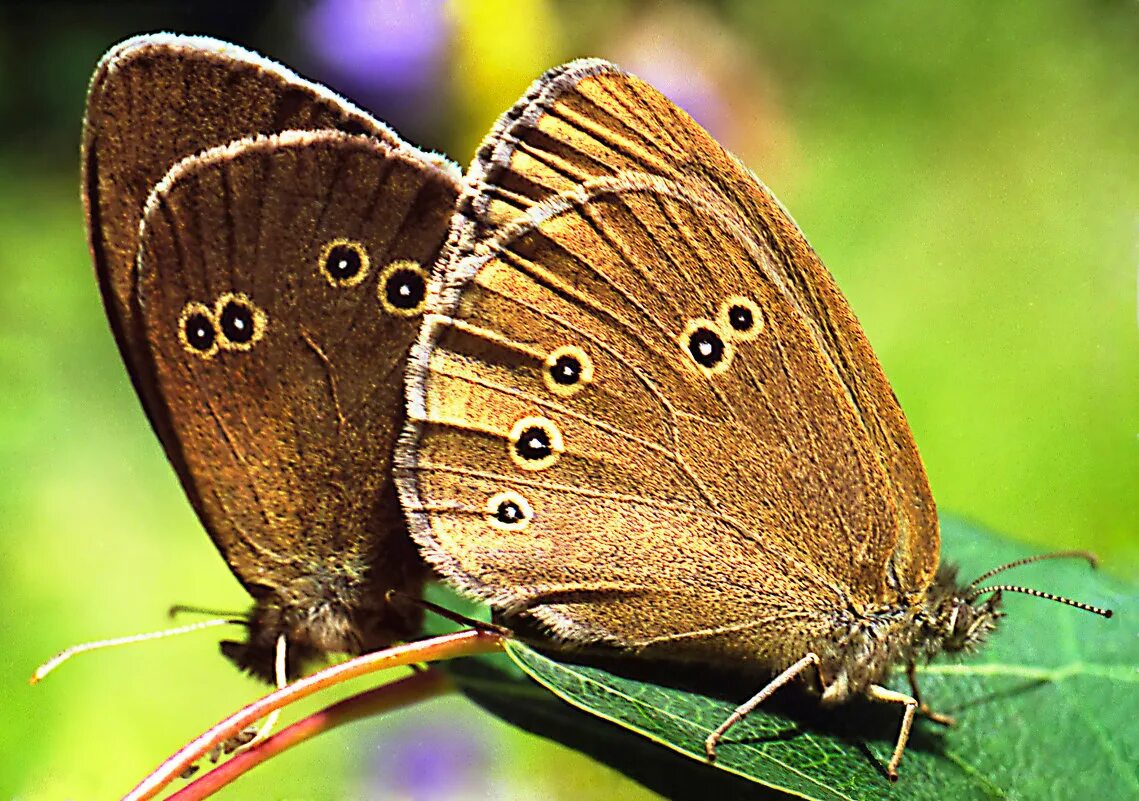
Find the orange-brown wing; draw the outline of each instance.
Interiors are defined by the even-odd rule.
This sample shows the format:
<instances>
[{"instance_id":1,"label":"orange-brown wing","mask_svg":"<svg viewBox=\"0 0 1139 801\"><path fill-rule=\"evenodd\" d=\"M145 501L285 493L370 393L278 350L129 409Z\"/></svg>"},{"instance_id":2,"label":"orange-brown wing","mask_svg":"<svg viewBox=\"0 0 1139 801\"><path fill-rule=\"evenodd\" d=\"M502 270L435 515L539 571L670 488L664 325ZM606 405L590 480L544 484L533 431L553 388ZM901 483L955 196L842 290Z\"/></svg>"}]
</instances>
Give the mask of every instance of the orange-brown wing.
<instances>
[{"instance_id":1,"label":"orange-brown wing","mask_svg":"<svg viewBox=\"0 0 1139 801\"><path fill-rule=\"evenodd\" d=\"M654 176L622 173L543 202L450 269L446 286L432 305L408 372L408 433L401 439L396 477L413 534L429 560L457 585L508 612L527 612L572 642L602 641L713 661L727 657L775 666L802 655L804 645L831 631L843 609L871 607L885 592L885 569L898 515L886 474L838 372L774 261L776 254L750 221L715 195Z\"/></svg>"},{"instance_id":2,"label":"orange-brown wing","mask_svg":"<svg viewBox=\"0 0 1139 801\"><path fill-rule=\"evenodd\" d=\"M234 572L258 599L280 608L296 607L301 622L340 612L358 624L377 625L351 612L383 608L385 588L418 590L420 562L403 524L390 475L392 448L402 425L402 388L406 354L417 333L430 271L444 241L458 188L454 177L418 151L336 131L294 131L247 139L181 160L160 182L147 201L140 234L138 308L158 394L170 412L169 420L201 518ZM317 648L354 650L323 631L310 634Z\"/></svg>"},{"instance_id":3,"label":"orange-brown wing","mask_svg":"<svg viewBox=\"0 0 1139 801\"><path fill-rule=\"evenodd\" d=\"M936 571L939 555L939 533L935 507L923 466L905 416L861 328L834 281L791 218L755 176L684 112L651 86L604 61L585 60L558 67L539 79L515 107L504 115L478 151L460 207L464 220L452 233L452 249L461 254L554 193L569 191L587 179L631 171L653 174L679 182L698 182L728 208L768 252L771 268L785 284L788 300L807 322L858 414L858 422L885 465L892 495L899 508L894 535L880 544L892 553L891 565L902 591L925 589Z\"/></svg>"}]
</instances>

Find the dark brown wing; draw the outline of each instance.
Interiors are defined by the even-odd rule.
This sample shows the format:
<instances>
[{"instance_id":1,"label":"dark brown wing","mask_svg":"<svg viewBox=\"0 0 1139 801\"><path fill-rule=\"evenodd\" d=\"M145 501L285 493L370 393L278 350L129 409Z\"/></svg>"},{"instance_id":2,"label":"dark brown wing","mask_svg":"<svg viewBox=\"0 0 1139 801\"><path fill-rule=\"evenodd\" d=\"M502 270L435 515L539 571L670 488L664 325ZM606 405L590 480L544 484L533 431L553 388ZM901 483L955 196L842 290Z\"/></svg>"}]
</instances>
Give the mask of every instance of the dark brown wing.
<instances>
[{"instance_id":1,"label":"dark brown wing","mask_svg":"<svg viewBox=\"0 0 1139 801\"><path fill-rule=\"evenodd\" d=\"M447 289L435 300L409 369L408 432L399 445L397 480L413 534L429 560L459 586L510 612L526 611L572 642L605 641L629 648L659 648L674 656L786 666L832 630L849 609L870 613L887 593L885 568L896 533L897 507L877 450L859 423L858 412L787 281L773 263L777 254L734 205L694 186L625 172L543 202L449 270Z\"/></svg>"},{"instance_id":2,"label":"dark brown wing","mask_svg":"<svg viewBox=\"0 0 1139 801\"><path fill-rule=\"evenodd\" d=\"M89 243L109 321L135 387L156 430L171 457L177 463L177 443L171 440L165 413L151 391L151 378L140 376L139 354L145 352L133 305L138 233L144 202L156 183L183 157L251 135L293 130L335 129L352 133L366 133L393 145L400 141L387 127L319 85L304 80L284 67L245 50L210 38L159 34L136 37L122 42L107 53L97 67L89 87L82 139L82 179Z\"/></svg>"},{"instance_id":3,"label":"dark brown wing","mask_svg":"<svg viewBox=\"0 0 1139 801\"><path fill-rule=\"evenodd\" d=\"M841 293L796 224L757 178L684 112L648 84L604 61L585 60L558 67L537 81L517 105L503 116L481 147L468 175L468 188L459 204L465 220L452 234L452 249L460 255L542 200L591 178L633 171L702 184L735 214L769 252L772 268L784 282L790 300L808 322L857 413L859 422L884 462L898 510L895 534L881 545L892 552L891 566L903 591L923 590L931 582L939 560L939 532L935 506L920 457L904 415L869 343Z\"/></svg>"},{"instance_id":4,"label":"dark brown wing","mask_svg":"<svg viewBox=\"0 0 1139 801\"><path fill-rule=\"evenodd\" d=\"M404 528L390 476L392 446L401 426L404 361L419 325L429 272L443 244L458 188L452 176L414 149L333 131L292 131L247 139L186 158L173 167L148 198L140 234L138 308L158 395L169 410L170 433L181 446L188 483L205 526L236 575L260 603L253 623L273 641L278 633L318 651L370 649L410 633L387 609L384 590L419 591L422 565Z\"/></svg>"}]
</instances>

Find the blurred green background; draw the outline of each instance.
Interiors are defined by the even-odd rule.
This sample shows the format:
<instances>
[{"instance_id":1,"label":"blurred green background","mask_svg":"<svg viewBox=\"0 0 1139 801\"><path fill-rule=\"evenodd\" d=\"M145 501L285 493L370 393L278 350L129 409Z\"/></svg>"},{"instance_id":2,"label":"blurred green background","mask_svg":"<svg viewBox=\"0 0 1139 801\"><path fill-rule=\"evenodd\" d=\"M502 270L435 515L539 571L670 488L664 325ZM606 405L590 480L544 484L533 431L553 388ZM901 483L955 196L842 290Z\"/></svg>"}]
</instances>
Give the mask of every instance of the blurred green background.
<instances>
[{"instance_id":1,"label":"blurred green background","mask_svg":"<svg viewBox=\"0 0 1139 801\"><path fill-rule=\"evenodd\" d=\"M6 4L0 12L0 537L0 797L25 800L116 798L184 741L261 691L216 654L215 635L203 634L80 658L33 690L24 681L38 662L74 642L165 627L165 609L175 601L241 610L247 599L201 530L139 408L107 328L86 251L78 185L78 143L86 82L101 52L128 35L161 29L231 38L331 84L414 140L467 164L481 135L543 69L575 56L604 56L647 78L688 108L752 167L790 209L843 288L871 338L912 424L940 506L1016 538L1048 546L1095 548L1113 574L1139 578L1139 340L1136 328L1136 266L1139 262L1139 6L1128 0L858 4L728 1L704 5L636 2L379 2L323 0L316 2ZM508 729L460 698L446 698L400 715L360 723L271 761L220 796L226 798L641 798L649 794L570 751ZM1074 566L1071 586L1047 588L1079 596L1080 571Z\"/></svg>"}]
</instances>

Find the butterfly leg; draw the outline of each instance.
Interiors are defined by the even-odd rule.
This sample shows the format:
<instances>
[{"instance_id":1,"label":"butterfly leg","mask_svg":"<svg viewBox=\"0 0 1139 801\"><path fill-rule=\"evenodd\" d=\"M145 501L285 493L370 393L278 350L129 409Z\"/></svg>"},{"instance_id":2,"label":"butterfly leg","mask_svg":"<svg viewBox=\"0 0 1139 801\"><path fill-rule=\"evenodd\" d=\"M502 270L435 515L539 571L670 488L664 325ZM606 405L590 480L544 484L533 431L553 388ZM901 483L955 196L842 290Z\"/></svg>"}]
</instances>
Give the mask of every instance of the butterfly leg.
<instances>
[{"instance_id":1,"label":"butterfly leg","mask_svg":"<svg viewBox=\"0 0 1139 801\"><path fill-rule=\"evenodd\" d=\"M897 769L908 741L915 713L918 709L919 703L914 697L876 685L870 685L867 695L870 699L883 702L905 704L905 710L900 730L893 754L887 766L887 775L891 781L897 781L898 777Z\"/></svg>"},{"instance_id":2,"label":"butterfly leg","mask_svg":"<svg viewBox=\"0 0 1139 801\"><path fill-rule=\"evenodd\" d=\"M917 684L916 669L915 664L911 663L907 666L907 675L913 697L919 702L918 713L932 721L941 725L948 726L952 726L956 725L956 721L953 717L940 713L934 711L923 701Z\"/></svg>"},{"instance_id":3,"label":"butterfly leg","mask_svg":"<svg viewBox=\"0 0 1139 801\"><path fill-rule=\"evenodd\" d=\"M268 738L275 727L280 715L280 708L272 712L265 718L260 727L248 727L221 744L221 751L226 754L235 754L249 749ZM282 632L277 639L274 664L277 689L282 689L288 684L287 669L286 670L287 642L286 636ZM214 758L214 763L219 760Z\"/></svg>"},{"instance_id":4,"label":"butterfly leg","mask_svg":"<svg viewBox=\"0 0 1139 801\"><path fill-rule=\"evenodd\" d=\"M716 747L728 730L744 718L779 689L810 667L819 665L819 657L813 653L809 653L775 677L750 699L740 706L715 730L706 738L704 746L708 762L713 762L716 757Z\"/></svg>"},{"instance_id":5,"label":"butterfly leg","mask_svg":"<svg viewBox=\"0 0 1139 801\"><path fill-rule=\"evenodd\" d=\"M250 725L213 746L203 755L216 765L224 755L233 755L249 749L268 738L280 717L280 709L276 709L267 716L260 727ZM277 689L281 689L288 684L286 668L287 642L285 635L281 634L276 642L275 661L275 672ZM199 765L191 764L180 774L180 778L187 779L194 775L199 769Z\"/></svg>"}]
</instances>

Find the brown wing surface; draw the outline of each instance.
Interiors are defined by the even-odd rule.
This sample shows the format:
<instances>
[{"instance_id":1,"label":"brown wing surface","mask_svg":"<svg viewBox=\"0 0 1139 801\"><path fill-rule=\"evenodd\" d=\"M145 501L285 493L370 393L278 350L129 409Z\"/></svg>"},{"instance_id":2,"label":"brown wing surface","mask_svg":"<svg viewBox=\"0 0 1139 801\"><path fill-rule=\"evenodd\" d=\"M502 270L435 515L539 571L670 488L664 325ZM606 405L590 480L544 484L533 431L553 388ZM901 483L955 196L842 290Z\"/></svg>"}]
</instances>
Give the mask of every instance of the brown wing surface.
<instances>
[{"instance_id":1,"label":"brown wing surface","mask_svg":"<svg viewBox=\"0 0 1139 801\"><path fill-rule=\"evenodd\" d=\"M409 370L409 430L401 445L397 478L414 535L429 560L460 586L507 610L528 612L570 640L665 648L673 655L713 659L726 653L772 665L832 627L834 609L871 605L885 593L885 568L897 531L897 507L882 460L792 288L777 268L771 244L735 206L693 184L626 172L542 201L450 269L448 285L435 301Z\"/></svg>"},{"instance_id":2,"label":"brown wing surface","mask_svg":"<svg viewBox=\"0 0 1139 801\"><path fill-rule=\"evenodd\" d=\"M684 112L651 86L604 61L584 59L555 69L537 81L515 107L505 114L480 149L469 172L468 188L459 204L466 221L452 233L452 248L461 255L543 200L595 177L614 176L629 171L656 175L678 182L697 182L729 210L767 252L773 272L781 278L789 300L811 328L816 342L835 372L867 438L872 442L889 478L889 490L898 508L894 538L881 544L892 552L891 567L903 592L924 589L931 580L939 560L939 532L935 506L921 460L903 412L861 328L834 281L791 218L755 176Z\"/></svg>"}]
</instances>

